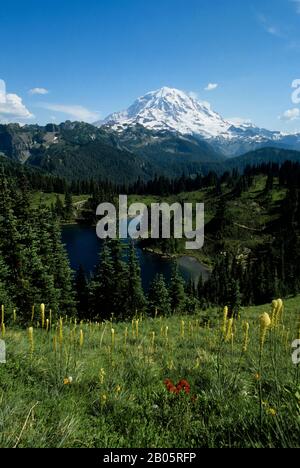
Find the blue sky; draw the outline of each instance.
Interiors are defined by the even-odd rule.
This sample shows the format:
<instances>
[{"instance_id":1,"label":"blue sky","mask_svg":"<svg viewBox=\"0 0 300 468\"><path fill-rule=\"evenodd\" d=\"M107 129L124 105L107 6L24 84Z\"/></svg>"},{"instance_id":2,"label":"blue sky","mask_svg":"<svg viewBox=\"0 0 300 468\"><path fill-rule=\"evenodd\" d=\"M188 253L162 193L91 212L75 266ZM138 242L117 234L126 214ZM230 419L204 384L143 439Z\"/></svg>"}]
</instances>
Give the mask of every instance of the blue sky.
<instances>
[{"instance_id":1,"label":"blue sky","mask_svg":"<svg viewBox=\"0 0 300 468\"><path fill-rule=\"evenodd\" d=\"M16 0L7 3L1 0L0 19L0 80L0 120L44 123L54 120L58 122L68 119L92 121L127 107L136 97L163 86L175 87L198 95L201 100L209 101L214 109L226 118L249 119L260 126L287 131L300 131L300 108L291 100L293 80L300 78L300 0L62 0ZM209 84L217 84L216 89L205 90Z\"/></svg>"}]
</instances>

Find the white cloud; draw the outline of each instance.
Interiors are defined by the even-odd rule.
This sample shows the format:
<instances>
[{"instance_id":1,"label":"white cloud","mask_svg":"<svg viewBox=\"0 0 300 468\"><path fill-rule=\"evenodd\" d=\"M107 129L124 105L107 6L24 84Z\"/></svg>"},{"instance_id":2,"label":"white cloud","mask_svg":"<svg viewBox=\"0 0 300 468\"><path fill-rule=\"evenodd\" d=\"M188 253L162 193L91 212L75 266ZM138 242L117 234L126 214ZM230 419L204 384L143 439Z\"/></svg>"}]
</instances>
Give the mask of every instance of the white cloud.
<instances>
[{"instance_id":1,"label":"white cloud","mask_svg":"<svg viewBox=\"0 0 300 468\"><path fill-rule=\"evenodd\" d=\"M20 120L29 119L34 117L22 102L22 98L15 94L10 94L6 93L6 85L5 81L0 79L0 120L6 122L12 121L19 122Z\"/></svg>"},{"instance_id":2,"label":"white cloud","mask_svg":"<svg viewBox=\"0 0 300 468\"><path fill-rule=\"evenodd\" d=\"M33 88L29 90L29 94L32 95L45 95L49 94L49 92L46 88L36 87L37 88Z\"/></svg>"},{"instance_id":3,"label":"white cloud","mask_svg":"<svg viewBox=\"0 0 300 468\"><path fill-rule=\"evenodd\" d=\"M219 85L216 83L210 83L205 87L205 91L212 91L218 88Z\"/></svg>"},{"instance_id":4,"label":"white cloud","mask_svg":"<svg viewBox=\"0 0 300 468\"><path fill-rule=\"evenodd\" d=\"M300 111L298 108L294 108L286 111L279 117L281 119L279 120L288 121L292 121L296 120L300 118Z\"/></svg>"},{"instance_id":5,"label":"white cloud","mask_svg":"<svg viewBox=\"0 0 300 468\"><path fill-rule=\"evenodd\" d=\"M75 119L80 121L91 122L95 122L100 117L100 113L92 111L82 106L78 105L66 105L58 104L44 103L40 105L40 107L54 112L57 112L65 114Z\"/></svg>"}]
</instances>

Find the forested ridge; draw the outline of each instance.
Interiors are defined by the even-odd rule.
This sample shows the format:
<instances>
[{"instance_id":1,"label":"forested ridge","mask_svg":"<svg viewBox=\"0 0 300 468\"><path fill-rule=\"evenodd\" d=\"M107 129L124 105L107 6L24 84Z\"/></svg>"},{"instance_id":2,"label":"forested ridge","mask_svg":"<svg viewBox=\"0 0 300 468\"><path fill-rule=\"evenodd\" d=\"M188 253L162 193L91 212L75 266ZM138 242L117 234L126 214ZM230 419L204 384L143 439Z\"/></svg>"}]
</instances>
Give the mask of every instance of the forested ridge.
<instances>
[{"instance_id":1,"label":"forested ridge","mask_svg":"<svg viewBox=\"0 0 300 468\"><path fill-rule=\"evenodd\" d=\"M13 312L14 307L20 311L19 317L25 321L30 318L33 304L45 303L56 315L62 312L89 318L109 318L112 314L121 319L133 317L138 309L154 315L160 310L168 314L178 311L192 313L196 310L214 305L230 304L233 313L237 313L241 306L264 303L277 296L286 296L300 292L299 223L300 163L286 162L282 165L270 163L252 167L248 166L242 174L235 170L226 172L221 176L213 172L191 178L184 176L174 180L158 177L146 183L140 180L128 187L100 181L71 182L22 168L14 173L10 166L4 165L1 170L0 226L1 230L0 251L0 302ZM81 269L77 272L71 272L66 252L61 242L60 224L73 219L73 195L83 192L88 193L83 212L84 222L96 223L95 212L96 205L103 201L114 201L122 189L133 199L157 200L165 198L183 203L188 200L207 202L206 243L202 255L211 262L212 272L209 281L184 284L175 266L172 279L169 285L162 276L156 277L148 295L142 290L140 268L133 245L128 249L118 241L109 241L104 244L99 260L99 265L91 278ZM49 207L41 203L32 207L31 196L42 187L47 191L56 190L57 194L62 193L64 201L59 198ZM170 239L150 244L156 251L175 256L183 253L181 241Z\"/></svg>"}]
</instances>

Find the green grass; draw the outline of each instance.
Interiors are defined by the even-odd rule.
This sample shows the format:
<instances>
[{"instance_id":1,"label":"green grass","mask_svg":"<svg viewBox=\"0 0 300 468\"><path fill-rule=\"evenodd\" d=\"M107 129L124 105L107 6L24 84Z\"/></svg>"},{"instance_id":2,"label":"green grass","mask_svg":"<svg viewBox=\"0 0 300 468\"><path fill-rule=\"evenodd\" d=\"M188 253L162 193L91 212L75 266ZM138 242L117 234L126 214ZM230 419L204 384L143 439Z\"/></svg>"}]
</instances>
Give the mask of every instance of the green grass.
<instances>
[{"instance_id":1,"label":"green grass","mask_svg":"<svg viewBox=\"0 0 300 468\"><path fill-rule=\"evenodd\" d=\"M270 305L243 309L240 319L234 323L234 343L224 343L221 332L223 312L215 309L200 313L196 316L145 318L140 320L138 337L135 323L74 324L65 318L62 343L60 347L58 325L54 323L49 333L34 325L34 351L31 355L27 331L12 325L6 325L7 364L0 364L0 447L98 447L113 448L122 447L173 448L222 447L299 447L300 411L299 370L292 363L291 343L298 337L300 296L286 301L283 324L268 333L260 370L259 333L258 317L265 311L270 312ZM191 395L173 395L167 392L164 382L168 377L176 383L183 378L191 384ZM244 336L243 323L246 319L250 325L250 342L248 352L242 355ZM83 348L79 346L80 328L84 334ZM64 378L73 377L72 385L64 385ZM181 337L181 320L185 321L185 335ZM112 347L111 326L115 329L115 343ZM124 341L126 327L128 331L127 345ZM153 332L155 332L155 342L153 347ZM54 336L57 344L55 351Z\"/></svg>"},{"instance_id":2,"label":"green grass","mask_svg":"<svg viewBox=\"0 0 300 468\"><path fill-rule=\"evenodd\" d=\"M265 191L267 176L259 175L253 178L253 183L250 189L244 192L239 196L234 195L231 190L224 184L222 187L222 195L226 201L228 221L228 226L222 236L224 243L224 248L230 251L241 252L255 247L271 240L272 233L267 228L272 222L277 221L280 215L279 210L280 204L284 199L286 195L286 190L281 188L277 179L274 179L274 187L267 195ZM199 203L205 203L205 221L206 225L214 218L221 197L216 195L214 190L210 188L192 192L185 192L167 197L135 196L129 196L129 203L138 202L146 204L148 206L155 202L165 202L171 204L180 201L194 204ZM213 233L206 232L204 249L197 251L191 251L187 254L196 258L201 262L211 267L213 266L214 248L214 238ZM185 254L184 241L181 241L179 255ZM153 241L152 250L161 253L158 246Z\"/></svg>"},{"instance_id":3,"label":"green grass","mask_svg":"<svg viewBox=\"0 0 300 468\"><path fill-rule=\"evenodd\" d=\"M32 208L34 209L38 208L40 204L44 204L48 207L52 207L50 206L56 203L57 195L61 200L63 204L64 202L65 196L62 194L50 193L38 192L34 192L33 194L32 192L30 199ZM75 195L71 198L73 198L73 202L74 204L82 201L88 200L89 196L87 195Z\"/></svg>"}]
</instances>

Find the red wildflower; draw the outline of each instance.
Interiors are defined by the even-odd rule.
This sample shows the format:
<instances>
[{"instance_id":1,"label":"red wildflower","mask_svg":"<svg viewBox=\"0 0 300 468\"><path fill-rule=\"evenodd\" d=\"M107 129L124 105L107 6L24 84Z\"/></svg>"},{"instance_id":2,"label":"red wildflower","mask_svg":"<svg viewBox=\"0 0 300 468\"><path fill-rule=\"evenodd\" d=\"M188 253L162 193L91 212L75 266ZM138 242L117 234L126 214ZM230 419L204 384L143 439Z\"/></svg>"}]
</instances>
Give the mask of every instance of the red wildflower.
<instances>
[{"instance_id":1,"label":"red wildflower","mask_svg":"<svg viewBox=\"0 0 300 468\"><path fill-rule=\"evenodd\" d=\"M187 395L190 394L190 389L191 391L190 385L186 380L181 380L177 385L177 389L179 394L182 391L184 391Z\"/></svg>"},{"instance_id":2,"label":"red wildflower","mask_svg":"<svg viewBox=\"0 0 300 468\"><path fill-rule=\"evenodd\" d=\"M176 386L175 386L171 380L167 379L165 382L165 385L168 392L171 393L177 394L178 393L177 390Z\"/></svg>"},{"instance_id":3,"label":"red wildflower","mask_svg":"<svg viewBox=\"0 0 300 468\"><path fill-rule=\"evenodd\" d=\"M182 380L175 386L171 380L170 379L166 379L168 380L165 380L165 384L166 388L169 393L177 394L177 395L182 391L184 391L188 396L190 393L190 389L191 391L190 385L186 380Z\"/></svg>"}]
</instances>

